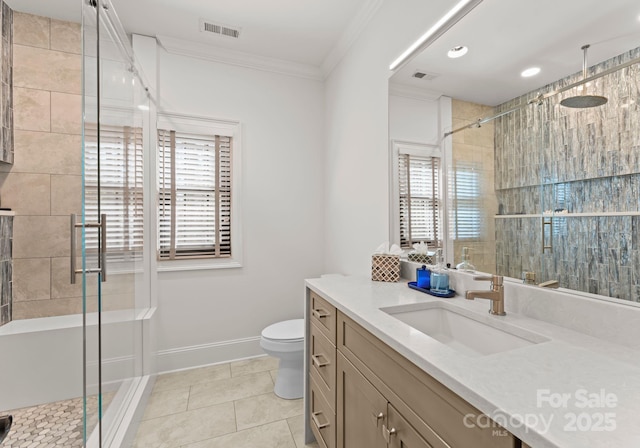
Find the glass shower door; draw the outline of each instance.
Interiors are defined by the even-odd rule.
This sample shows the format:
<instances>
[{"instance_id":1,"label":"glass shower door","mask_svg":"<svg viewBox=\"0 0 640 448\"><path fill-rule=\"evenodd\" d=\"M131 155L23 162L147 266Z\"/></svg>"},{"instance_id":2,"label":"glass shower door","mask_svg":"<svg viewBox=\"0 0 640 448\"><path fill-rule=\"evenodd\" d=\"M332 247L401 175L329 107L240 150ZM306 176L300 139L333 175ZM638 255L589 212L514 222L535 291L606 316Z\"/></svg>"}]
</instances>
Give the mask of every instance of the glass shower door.
<instances>
[{"instance_id":1,"label":"glass shower door","mask_svg":"<svg viewBox=\"0 0 640 448\"><path fill-rule=\"evenodd\" d=\"M84 446L96 447L111 446L127 409L132 402L135 390L142 376L142 336L140 316L148 306L148 288L145 284L145 263L143 247L143 150L145 142L143 124L148 106L148 98L137 74L129 44L110 2L102 0L83 0L83 216L72 223L81 242L79 249L80 259L73 269L83 286L84 390Z\"/></svg>"}]
</instances>

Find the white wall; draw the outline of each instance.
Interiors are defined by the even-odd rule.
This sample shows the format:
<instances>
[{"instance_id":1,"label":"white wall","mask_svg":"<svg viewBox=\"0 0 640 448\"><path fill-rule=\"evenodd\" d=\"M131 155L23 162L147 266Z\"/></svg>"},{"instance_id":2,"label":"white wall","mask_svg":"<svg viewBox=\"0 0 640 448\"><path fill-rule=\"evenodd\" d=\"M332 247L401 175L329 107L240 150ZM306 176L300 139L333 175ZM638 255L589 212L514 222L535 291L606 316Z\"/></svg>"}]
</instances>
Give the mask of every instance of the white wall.
<instances>
[{"instance_id":1,"label":"white wall","mask_svg":"<svg viewBox=\"0 0 640 448\"><path fill-rule=\"evenodd\" d=\"M435 100L411 98L393 95L389 95L389 138L392 140L398 140L407 142L429 144L437 144L439 141L439 102Z\"/></svg>"},{"instance_id":2,"label":"white wall","mask_svg":"<svg viewBox=\"0 0 640 448\"><path fill-rule=\"evenodd\" d=\"M389 64L399 55L446 11L448 2L441 0L427 2L420 0L390 0L385 2L326 82L326 124L327 152L325 162L326 177L325 210L326 236L325 271L367 275L370 271L370 254L380 243L389 239L389 169L388 92Z\"/></svg>"},{"instance_id":3,"label":"white wall","mask_svg":"<svg viewBox=\"0 0 640 448\"><path fill-rule=\"evenodd\" d=\"M322 82L197 59L169 53L159 48L158 65L159 112L165 111L240 121L242 128L242 181L243 267L232 269L168 272L159 272L158 329L159 371L216 362L259 353L258 339L264 326L280 320L303 317L304 278L317 277L322 273L324 244L323 221L323 190L324 102Z\"/></svg>"}]
</instances>

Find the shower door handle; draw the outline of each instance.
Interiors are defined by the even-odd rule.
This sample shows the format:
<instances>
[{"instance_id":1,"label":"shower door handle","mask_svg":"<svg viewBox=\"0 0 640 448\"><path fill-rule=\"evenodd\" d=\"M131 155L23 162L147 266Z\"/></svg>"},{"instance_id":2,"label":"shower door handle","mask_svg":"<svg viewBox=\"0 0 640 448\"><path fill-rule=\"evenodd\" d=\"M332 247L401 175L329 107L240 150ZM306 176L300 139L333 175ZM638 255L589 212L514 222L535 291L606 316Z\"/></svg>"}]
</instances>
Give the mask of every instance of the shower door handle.
<instances>
[{"instance_id":1,"label":"shower door handle","mask_svg":"<svg viewBox=\"0 0 640 448\"><path fill-rule=\"evenodd\" d=\"M77 223L77 214L70 214L70 229L71 237L70 248L71 252L70 257L70 284L76 284L76 275L86 273L101 273L101 282L105 282L107 277L106 249L107 235L107 221L106 214L102 214L99 222L95 223ZM101 242L99 253L99 267L90 269L83 270L82 268L78 269L76 265L77 237L77 228L99 228Z\"/></svg>"}]
</instances>

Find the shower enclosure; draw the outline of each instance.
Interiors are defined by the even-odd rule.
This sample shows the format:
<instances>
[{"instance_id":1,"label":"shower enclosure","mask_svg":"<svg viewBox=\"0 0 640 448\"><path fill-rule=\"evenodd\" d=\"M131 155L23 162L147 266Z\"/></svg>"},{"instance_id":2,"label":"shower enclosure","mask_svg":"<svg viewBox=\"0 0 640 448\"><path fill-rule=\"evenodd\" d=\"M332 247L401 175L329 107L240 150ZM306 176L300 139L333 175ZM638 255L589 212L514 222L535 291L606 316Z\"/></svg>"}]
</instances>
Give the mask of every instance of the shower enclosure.
<instances>
[{"instance_id":1,"label":"shower enclosure","mask_svg":"<svg viewBox=\"0 0 640 448\"><path fill-rule=\"evenodd\" d=\"M129 429L148 384L150 369L144 362L145 342L143 336L150 309L149 251L145 247L145 217L144 158L147 153L149 122L150 96L127 36L109 0L83 0L82 28L83 116L82 142L83 160L82 186L82 216L71 215L70 223L72 255L70 269L70 283L83 282L83 410L83 430L85 447L128 447L132 435Z\"/></svg>"}]
</instances>

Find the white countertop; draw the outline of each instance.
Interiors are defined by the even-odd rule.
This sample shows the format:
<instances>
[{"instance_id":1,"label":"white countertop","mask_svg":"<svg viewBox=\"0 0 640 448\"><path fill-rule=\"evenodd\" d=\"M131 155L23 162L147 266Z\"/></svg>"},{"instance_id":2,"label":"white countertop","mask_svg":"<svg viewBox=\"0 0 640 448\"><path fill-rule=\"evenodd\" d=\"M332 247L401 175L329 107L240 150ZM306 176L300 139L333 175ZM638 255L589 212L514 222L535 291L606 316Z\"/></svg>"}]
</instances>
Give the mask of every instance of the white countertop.
<instances>
[{"instance_id":1,"label":"white countertop","mask_svg":"<svg viewBox=\"0 0 640 448\"><path fill-rule=\"evenodd\" d=\"M392 283L374 282L367 278L331 276L323 278L307 280L306 285L376 336L522 440L534 448L640 447L640 351L546 322L511 312L503 317L488 315L489 301L480 299L470 301L458 296L448 299L441 299L408 288L406 282ZM442 301L475 313L483 319L495 319L548 338L546 342L480 357L469 357L415 330L378 308L423 302ZM615 403L594 399L607 394L615 399ZM560 397L565 394L565 402L558 405L552 400ZM602 321L602 325L615 327L617 323ZM509 305L509 297L505 293L505 302Z\"/></svg>"}]
</instances>

